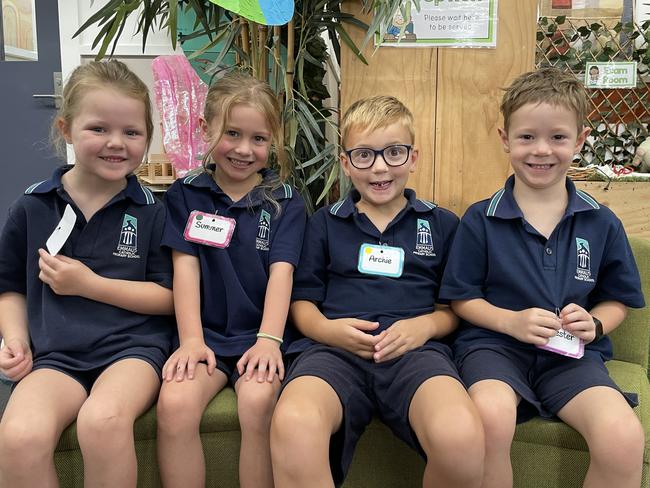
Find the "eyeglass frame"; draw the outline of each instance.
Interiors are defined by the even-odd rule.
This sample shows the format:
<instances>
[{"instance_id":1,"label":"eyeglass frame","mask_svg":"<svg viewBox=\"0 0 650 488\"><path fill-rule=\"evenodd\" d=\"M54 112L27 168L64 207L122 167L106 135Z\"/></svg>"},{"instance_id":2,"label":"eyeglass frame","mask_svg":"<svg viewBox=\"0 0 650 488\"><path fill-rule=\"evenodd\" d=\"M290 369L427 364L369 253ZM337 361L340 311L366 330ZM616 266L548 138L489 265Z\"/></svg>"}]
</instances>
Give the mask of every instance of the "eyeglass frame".
<instances>
[{"instance_id":1,"label":"eyeglass frame","mask_svg":"<svg viewBox=\"0 0 650 488\"><path fill-rule=\"evenodd\" d=\"M343 151L346 155L351 165L357 169L361 170L370 169L375 163L378 156L380 154L386 165L393 168L402 166L407 163L411 154L411 150L413 149L413 145L403 144L391 144L381 149L376 150L372 148L364 147L359 147L348 150ZM397 164L397 165L389 163L384 156L384 151L393 147L405 147L407 151L406 157L403 163ZM360 150L372 151L374 155L373 161L370 165L366 167L360 168L353 163L352 155L351 152Z\"/></svg>"}]
</instances>

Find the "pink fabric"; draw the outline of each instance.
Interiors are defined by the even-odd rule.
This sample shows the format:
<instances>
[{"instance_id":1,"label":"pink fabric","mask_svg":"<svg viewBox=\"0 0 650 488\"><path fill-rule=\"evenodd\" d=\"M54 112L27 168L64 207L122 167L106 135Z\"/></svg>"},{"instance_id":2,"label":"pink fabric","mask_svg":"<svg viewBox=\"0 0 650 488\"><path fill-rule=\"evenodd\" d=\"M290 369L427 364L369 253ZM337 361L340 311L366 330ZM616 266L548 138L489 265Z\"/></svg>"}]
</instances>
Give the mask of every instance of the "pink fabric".
<instances>
[{"instance_id":1,"label":"pink fabric","mask_svg":"<svg viewBox=\"0 0 650 488\"><path fill-rule=\"evenodd\" d=\"M155 58L152 63L152 67L154 79L155 101L162 120L163 144L166 154L176 170L177 175L181 177L201 164L200 159L209 146L202 140L199 122L199 118L202 114L208 87L198 76L184 55L166 55Z\"/></svg>"}]
</instances>

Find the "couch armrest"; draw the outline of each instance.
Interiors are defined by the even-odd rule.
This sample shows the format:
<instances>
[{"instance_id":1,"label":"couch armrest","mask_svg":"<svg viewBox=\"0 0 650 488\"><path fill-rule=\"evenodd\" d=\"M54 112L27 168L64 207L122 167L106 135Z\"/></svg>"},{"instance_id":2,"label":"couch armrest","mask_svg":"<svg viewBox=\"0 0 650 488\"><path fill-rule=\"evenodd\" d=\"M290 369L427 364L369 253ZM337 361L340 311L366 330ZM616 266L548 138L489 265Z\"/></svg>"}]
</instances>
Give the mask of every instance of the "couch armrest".
<instances>
[{"instance_id":1,"label":"couch armrest","mask_svg":"<svg viewBox=\"0 0 650 488\"><path fill-rule=\"evenodd\" d=\"M635 363L640 365L648 372L648 367L650 340L650 306L642 309L630 309L624 322L610 334L614 349L614 359ZM650 299L650 240L631 237L630 242L640 273L643 292L647 303Z\"/></svg>"}]
</instances>

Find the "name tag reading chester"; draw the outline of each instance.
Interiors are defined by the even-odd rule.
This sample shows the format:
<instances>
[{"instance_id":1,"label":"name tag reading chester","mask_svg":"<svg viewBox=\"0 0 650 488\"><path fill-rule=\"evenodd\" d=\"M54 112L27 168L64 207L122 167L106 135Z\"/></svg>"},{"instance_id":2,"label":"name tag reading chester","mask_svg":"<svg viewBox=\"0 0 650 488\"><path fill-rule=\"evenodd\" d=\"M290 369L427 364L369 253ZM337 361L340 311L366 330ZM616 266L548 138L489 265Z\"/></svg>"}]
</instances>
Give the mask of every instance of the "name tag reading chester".
<instances>
[{"instance_id":1,"label":"name tag reading chester","mask_svg":"<svg viewBox=\"0 0 650 488\"><path fill-rule=\"evenodd\" d=\"M195 210L190 213L184 233L185 240L188 241L219 248L226 248L229 244L237 222L234 219Z\"/></svg>"},{"instance_id":2,"label":"name tag reading chester","mask_svg":"<svg viewBox=\"0 0 650 488\"><path fill-rule=\"evenodd\" d=\"M402 275L404 258L404 253L403 249L395 247L369 244L366 243L361 245L359 253L358 268L359 272L366 274L371 274L398 278Z\"/></svg>"}]
</instances>

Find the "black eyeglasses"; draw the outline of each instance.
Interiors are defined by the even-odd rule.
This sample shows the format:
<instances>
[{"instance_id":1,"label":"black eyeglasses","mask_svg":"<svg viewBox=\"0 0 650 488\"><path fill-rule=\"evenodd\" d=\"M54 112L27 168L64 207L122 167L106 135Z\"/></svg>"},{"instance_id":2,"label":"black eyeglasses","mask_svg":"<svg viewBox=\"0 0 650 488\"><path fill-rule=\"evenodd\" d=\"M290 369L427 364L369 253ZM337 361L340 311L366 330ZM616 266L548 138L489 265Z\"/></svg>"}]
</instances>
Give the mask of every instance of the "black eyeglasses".
<instances>
[{"instance_id":1,"label":"black eyeglasses","mask_svg":"<svg viewBox=\"0 0 650 488\"><path fill-rule=\"evenodd\" d=\"M368 148L356 148L344 151L353 166L358 169L367 169L373 166L378 155L381 155L383 159L388 166L395 167L401 166L407 162L412 146L410 145L391 145L379 150Z\"/></svg>"}]
</instances>

